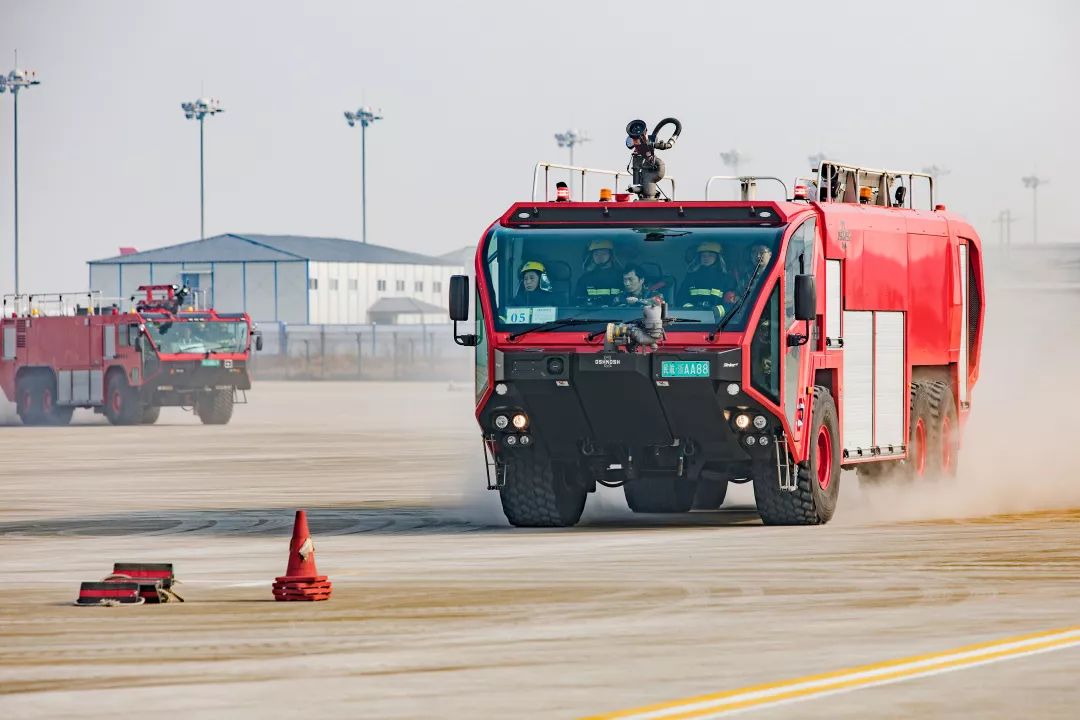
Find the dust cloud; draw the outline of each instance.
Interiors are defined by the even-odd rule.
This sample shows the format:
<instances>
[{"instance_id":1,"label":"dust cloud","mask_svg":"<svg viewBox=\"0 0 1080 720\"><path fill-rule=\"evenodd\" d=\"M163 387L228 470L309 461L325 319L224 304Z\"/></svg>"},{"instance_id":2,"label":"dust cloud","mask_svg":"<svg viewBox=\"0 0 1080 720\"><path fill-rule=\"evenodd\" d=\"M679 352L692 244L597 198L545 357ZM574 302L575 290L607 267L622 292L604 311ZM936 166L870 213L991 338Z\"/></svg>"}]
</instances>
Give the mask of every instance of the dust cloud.
<instances>
[{"instance_id":1,"label":"dust cloud","mask_svg":"<svg viewBox=\"0 0 1080 720\"><path fill-rule=\"evenodd\" d=\"M992 251L988 251L986 320L980 375L972 396L972 410L963 435L958 477L952 480L927 480L920 486L859 487L854 472L844 475L837 522L970 518L1001 514L1080 507L1080 483L1072 453L1077 441L1075 426L1080 389L1080 291L1065 289L1065 282L1080 280L1080 252L1071 265L1063 253L1029 251L1021 258Z\"/></svg>"}]
</instances>

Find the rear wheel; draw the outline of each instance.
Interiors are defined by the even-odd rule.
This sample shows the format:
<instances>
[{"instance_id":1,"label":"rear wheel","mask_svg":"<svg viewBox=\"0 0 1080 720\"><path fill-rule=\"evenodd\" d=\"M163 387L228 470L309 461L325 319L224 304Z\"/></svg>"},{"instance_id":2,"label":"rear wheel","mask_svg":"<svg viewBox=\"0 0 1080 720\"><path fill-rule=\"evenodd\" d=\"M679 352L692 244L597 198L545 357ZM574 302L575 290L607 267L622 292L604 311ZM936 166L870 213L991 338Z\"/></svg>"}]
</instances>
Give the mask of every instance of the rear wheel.
<instances>
[{"instance_id":1,"label":"rear wheel","mask_svg":"<svg viewBox=\"0 0 1080 720\"><path fill-rule=\"evenodd\" d=\"M629 508L636 513L684 513L689 511L693 505L697 488L696 484L687 479L674 476L654 476L644 475L627 481L623 486L624 492Z\"/></svg>"},{"instance_id":2,"label":"rear wheel","mask_svg":"<svg viewBox=\"0 0 1080 720\"><path fill-rule=\"evenodd\" d=\"M27 425L63 425L69 423L74 410L71 406L56 406L56 385L54 376L48 371L36 371L24 375L18 380L16 390L17 412L23 423Z\"/></svg>"},{"instance_id":3,"label":"rear wheel","mask_svg":"<svg viewBox=\"0 0 1080 720\"><path fill-rule=\"evenodd\" d=\"M563 466L553 464L544 457L522 452L506 469L505 485L500 490L500 498L505 516L512 525L519 527L564 527L576 525L583 511L587 493L586 487L578 481L577 474Z\"/></svg>"},{"instance_id":4,"label":"rear wheel","mask_svg":"<svg viewBox=\"0 0 1080 720\"><path fill-rule=\"evenodd\" d=\"M227 424L231 418L234 404L233 397L233 389L217 389L199 394L196 403L196 412L203 424L214 425L220 425Z\"/></svg>"},{"instance_id":5,"label":"rear wheel","mask_svg":"<svg viewBox=\"0 0 1080 720\"><path fill-rule=\"evenodd\" d=\"M957 470L957 459L959 447L958 416L951 387L948 383L938 381L927 384L928 408L928 419L926 435L926 471L928 475L950 478L955 477Z\"/></svg>"},{"instance_id":6,"label":"rear wheel","mask_svg":"<svg viewBox=\"0 0 1080 720\"><path fill-rule=\"evenodd\" d=\"M137 390L129 386L126 379L122 373L115 372L108 376L106 386L104 414L112 425L130 425L137 424L142 418L142 409Z\"/></svg>"},{"instance_id":7,"label":"rear wheel","mask_svg":"<svg viewBox=\"0 0 1080 720\"><path fill-rule=\"evenodd\" d=\"M143 424L153 424L157 422L159 418L161 410L161 406L145 406L142 411L141 422Z\"/></svg>"},{"instance_id":8,"label":"rear wheel","mask_svg":"<svg viewBox=\"0 0 1080 720\"><path fill-rule=\"evenodd\" d=\"M776 472L755 472L753 482L758 513L766 525L813 525L827 523L834 514L838 497L840 476L838 420L834 402L829 389L815 385L811 430L811 444L808 460L792 469L796 474L796 487L794 491L781 490Z\"/></svg>"}]
</instances>

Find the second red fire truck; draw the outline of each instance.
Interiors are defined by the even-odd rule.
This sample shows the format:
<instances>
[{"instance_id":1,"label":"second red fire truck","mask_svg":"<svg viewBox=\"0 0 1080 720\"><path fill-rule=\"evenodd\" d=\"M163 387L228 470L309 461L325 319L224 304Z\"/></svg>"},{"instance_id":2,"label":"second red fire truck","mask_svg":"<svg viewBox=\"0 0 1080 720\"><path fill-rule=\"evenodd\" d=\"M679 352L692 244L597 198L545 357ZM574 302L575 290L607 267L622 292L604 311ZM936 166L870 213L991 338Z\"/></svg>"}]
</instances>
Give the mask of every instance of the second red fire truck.
<instances>
[{"instance_id":1,"label":"second red fire truck","mask_svg":"<svg viewBox=\"0 0 1080 720\"><path fill-rule=\"evenodd\" d=\"M91 408L116 425L149 424L157 421L162 406L190 407L204 424L225 424L231 419L234 403L246 401L246 392L251 386L249 367L252 349L261 349L261 336L253 332L251 318L245 313L222 313L189 305L189 290L173 285L140 286L141 296L131 298L134 307L124 311L93 293L7 296L0 321L0 385L25 425L68 424L76 408Z\"/></svg>"}]
</instances>

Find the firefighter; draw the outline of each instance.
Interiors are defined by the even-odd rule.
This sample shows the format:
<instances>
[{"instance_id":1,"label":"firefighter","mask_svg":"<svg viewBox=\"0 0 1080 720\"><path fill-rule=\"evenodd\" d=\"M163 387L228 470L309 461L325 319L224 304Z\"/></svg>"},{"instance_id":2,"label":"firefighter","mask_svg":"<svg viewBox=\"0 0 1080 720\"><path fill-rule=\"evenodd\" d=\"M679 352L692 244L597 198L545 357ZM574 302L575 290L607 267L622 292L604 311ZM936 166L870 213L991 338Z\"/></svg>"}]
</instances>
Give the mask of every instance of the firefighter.
<instances>
[{"instance_id":1,"label":"firefighter","mask_svg":"<svg viewBox=\"0 0 1080 720\"><path fill-rule=\"evenodd\" d=\"M741 268L736 268L733 273L737 294L741 294L746 288L750 280L756 272L760 280L772 257L772 250L764 244L755 244L750 248L748 260Z\"/></svg>"},{"instance_id":2,"label":"firefighter","mask_svg":"<svg viewBox=\"0 0 1080 720\"><path fill-rule=\"evenodd\" d=\"M578 281L576 296L580 304L605 306L610 305L623 289L622 271L614 259L614 243L610 240L595 240L590 243L582 277Z\"/></svg>"},{"instance_id":3,"label":"firefighter","mask_svg":"<svg viewBox=\"0 0 1080 720\"><path fill-rule=\"evenodd\" d=\"M546 267L540 262L533 259L524 263L519 271L520 287L512 302L516 305L525 307L550 306L554 304L552 300L550 285L546 275Z\"/></svg>"},{"instance_id":4,"label":"firefighter","mask_svg":"<svg viewBox=\"0 0 1080 720\"><path fill-rule=\"evenodd\" d=\"M632 264L623 269L623 290L615 298L614 303L621 305L639 305L649 299L656 297L663 297L662 291L665 286L664 282L649 283L644 270L640 265Z\"/></svg>"},{"instance_id":5,"label":"firefighter","mask_svg":"<svg viewBox=\"0 0 1080 720\"><path fill-rule=\"evenodd\" d=\"M722 246L716 241L705 241L696 246L696 256L689 268L683 285L678 304L685 308L705 308L716 309L721 316L726 312L725 304L730 305L734 300L735 281L725 269L722 257Z\"/></svg>"}]
</instances>

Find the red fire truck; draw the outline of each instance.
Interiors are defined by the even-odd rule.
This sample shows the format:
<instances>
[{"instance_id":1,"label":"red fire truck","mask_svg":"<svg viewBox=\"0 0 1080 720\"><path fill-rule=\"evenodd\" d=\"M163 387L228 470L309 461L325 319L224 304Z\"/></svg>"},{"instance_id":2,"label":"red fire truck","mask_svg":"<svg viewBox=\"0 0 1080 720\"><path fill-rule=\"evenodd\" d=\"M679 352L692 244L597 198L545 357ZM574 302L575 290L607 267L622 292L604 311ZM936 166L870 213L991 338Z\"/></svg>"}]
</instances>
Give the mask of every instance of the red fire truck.
<instances>
[{"instance_id":1,"label":"red fire truck","mask_svg":"<svg viewBox=\"0 0 1080 720\"><path fill-rule=\"evenodd\" d=\"M985 299L980 239L971 225L933 200L933 178L922 173L874 169L826 160L788 191L778 201L756 200L758 184L775 178L739 176L740 200L709 201L710 179L704 201L677 201L657 152L671 147L682 128L676 119L665 119L650 134L641 120L628 125L629 170L608 175L633 179L625 194L602 189L600 202L573 202L563 182L554 202L536 199L536 178L554 168L568 169L584 188L592 169L540 164L534 173L534 200L513 204L484 234L476 254L475 331L459 335L456 324L469 318L469 277L457 275L450 284L450 311L457 343L475 347L477 417L488 462L488 486L499 491L506 518L517 526L568 526L578 522L588 493L599 485L621 486L634 512L679 512L720 507L730 483L752 482L759 514L766 524L822 524L832 517L837 504L841 469L856 469L862 481L952 475L978 372ZM668 140L658 139L660 127L675 126Z\"/></svg>"},{"instance_id":2,"label":"red fire truck","mask_svg":"<svg viewBox=\"0 0 1080 720\"><path fill-rule=\"evenodd\" d=\"M246 391L251 386L248 366L252 348L252 322L246 313L226 314L185 304L190 290L172 285L139 286L140 296L130 298L131 308L122 312L119 299L111 304L95 292L6 296L0 321L0 385L25 425L68 424L76 407L92 408L117 425L156 423L162 406L191 407L204 424L225 424L231 419L234 403L246 402ZM254 347L261 350L261 335L254 333Z\"/></svg>"}]
</instances>

